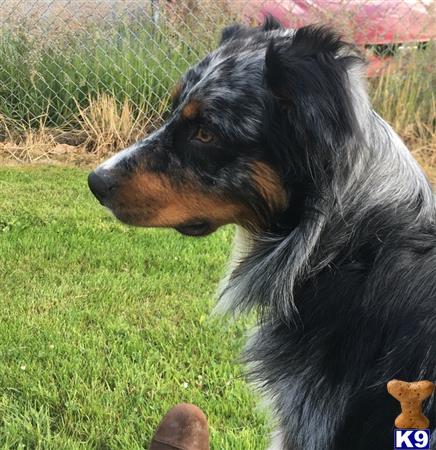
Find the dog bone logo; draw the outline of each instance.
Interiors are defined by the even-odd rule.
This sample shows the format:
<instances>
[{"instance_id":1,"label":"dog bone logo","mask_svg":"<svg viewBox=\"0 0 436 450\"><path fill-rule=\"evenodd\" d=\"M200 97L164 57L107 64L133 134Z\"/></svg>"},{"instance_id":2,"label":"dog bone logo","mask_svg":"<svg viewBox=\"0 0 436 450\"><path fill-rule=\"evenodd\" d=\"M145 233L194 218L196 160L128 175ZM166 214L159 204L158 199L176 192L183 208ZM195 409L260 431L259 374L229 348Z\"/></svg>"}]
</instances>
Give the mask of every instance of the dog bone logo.
<instances>
[{"instance_id":1,"label":"dog bone logo","mask_svg":"<svg viewBox=\"0 0 436 450\"><path fill-rule=\"evenodd\" d=\"M429 426L429 419L422 414L422 402L426 399L431 396L436 386L430 381L407 382L396 380L390 380L387 385L388 392L396 399L400 402L402 411L395 421L395 427L402 429L427 429Z\"/></svg>"}]
</instances>

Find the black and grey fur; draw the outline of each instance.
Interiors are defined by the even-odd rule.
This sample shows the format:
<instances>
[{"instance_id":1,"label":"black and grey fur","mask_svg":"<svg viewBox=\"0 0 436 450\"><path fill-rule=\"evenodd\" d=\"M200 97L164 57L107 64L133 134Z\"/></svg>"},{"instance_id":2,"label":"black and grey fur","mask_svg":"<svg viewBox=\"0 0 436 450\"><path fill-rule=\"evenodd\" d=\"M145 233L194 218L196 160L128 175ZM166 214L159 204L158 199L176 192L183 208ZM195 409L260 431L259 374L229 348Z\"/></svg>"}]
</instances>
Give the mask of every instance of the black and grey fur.
<instances>
[{"instance_id":1,"label":"black and grey fur","mask_svg":"<svg viewBox=\"0 0 436 450\"><path fill-rule=\"evenodd\" d=\"M98 169L121 179L141 167L180 178L187 167L206 190L232 200L245 201L267 225L257 229L239 227L234 258L220 293L218 309L235 312L257 310L260 321L244 352L251 378L269 399L278 428L272 448L283 450L387 450L393 447L394 420L399 411L399 403L387 394L386 383L394 378L410 381L425 379L436 381L436 213L434 193L424 174L396 133L371 107L361 73L363 62L358 53L325 27L307 27L294 31L284 29L270 17L261 28L234 26L224 29L221 46L185 75L169 121L158 132L115 157ZM261 161L274 168L286 193L286 207L272 212L254 187L247 171L251 161ZM194 97L206 105L201 118L219 139L215 143L200 148L182 132L192 126L180 120L180 110ZM433 431L436 425L436 404L433 397L424 406ZM436 435L434 431L432 448L436 448Z\"/></svg>"}]
</instances>

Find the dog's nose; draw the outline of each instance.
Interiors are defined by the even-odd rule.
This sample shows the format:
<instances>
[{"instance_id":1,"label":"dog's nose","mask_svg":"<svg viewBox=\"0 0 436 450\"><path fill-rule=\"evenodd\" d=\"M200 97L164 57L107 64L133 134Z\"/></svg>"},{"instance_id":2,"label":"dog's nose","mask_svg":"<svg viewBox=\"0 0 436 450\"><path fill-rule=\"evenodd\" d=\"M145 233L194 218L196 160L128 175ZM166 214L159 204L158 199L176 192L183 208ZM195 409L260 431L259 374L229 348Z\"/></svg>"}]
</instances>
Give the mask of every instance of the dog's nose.
<instances>
[{"instance_id":1,"label":"dog's nose","mask_svg":"<svg viewBox=\"0 0 436 450\"><path fill-rule=\"evenodd\" d=\"M114 192L116 185L112 177L104 173L94 171L89 174L88 179L88 184L91 191L98 200L102 203Z\"/></svg>"}]
</instances>

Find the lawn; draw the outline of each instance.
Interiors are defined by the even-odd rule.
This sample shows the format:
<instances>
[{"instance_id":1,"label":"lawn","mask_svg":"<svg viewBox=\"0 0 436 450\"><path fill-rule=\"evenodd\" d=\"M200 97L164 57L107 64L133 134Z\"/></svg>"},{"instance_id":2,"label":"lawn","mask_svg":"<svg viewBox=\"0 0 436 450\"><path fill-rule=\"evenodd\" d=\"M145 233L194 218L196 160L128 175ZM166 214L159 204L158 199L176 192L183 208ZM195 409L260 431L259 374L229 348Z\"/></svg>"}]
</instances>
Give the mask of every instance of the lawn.
<instances>
[{"instance_id":1,"label":"lawn","mask_svg":"<svg viewBox=\"0 0 436 450\"><path fill-rule=\"evenodd\" d=\"M134 449L147 448L152 432L167 409L177 402L185 401L198 404L209 417L213 449L260 449L265 447L268 432L263 413L257 409L255 399L244 382L240 366L236 362L248 325L246 320L231 324L229 320L210 317L215 287L224 270L232 238L232 228L224 229L210 237L201 239L185 238L170 230L149 230L129 228L117 222L93 200L86 186L86 173L83 169L51 167L0 168L0 449Z\"/></svg>"}]
</instances>

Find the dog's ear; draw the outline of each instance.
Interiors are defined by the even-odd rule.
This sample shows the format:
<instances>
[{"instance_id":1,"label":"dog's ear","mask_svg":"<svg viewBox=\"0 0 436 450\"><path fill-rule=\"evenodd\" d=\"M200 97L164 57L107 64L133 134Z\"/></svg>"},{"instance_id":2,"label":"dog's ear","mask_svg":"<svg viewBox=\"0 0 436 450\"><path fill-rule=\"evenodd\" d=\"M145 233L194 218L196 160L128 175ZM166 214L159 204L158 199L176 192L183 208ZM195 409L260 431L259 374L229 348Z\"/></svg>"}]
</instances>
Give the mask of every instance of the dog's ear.
<instances>
[{"instance_id":1,"label":"dog's ear","mask_svg":"<svg viewBox=\"0 0 436 450\"><path fill-rule=\"evenodd\" d=\"M227 42L232 39L234 39L241 35L245 33L247 28L244 26L240 24L234 24L226 27L222 30L219 45L221 45Z\"/></svg>"},{"instance_id":2,"label":"dog's ear","mask_svg":"<svg viewBox=\"0 0 436 450\"><path fill-rule=\"evenodd\" d=\"M269 14L268 14L264 17L264 21L261 27L261 30L266 32L283 28L283 27L279 20L274 17L273 15Z\"/></svg>"},{"instance_id":3,"label":"dog's ear","mask_svg":"<svg viewBox=\"0 0 436 450\"><path fill-rule=\"evenodd\" d=\"M326 27L307 26L297 30L294 35L273 38L268 45L265 58L265 78L267 86L280 104L287 112L290 122L295 129L296 137L311 145L322 143L331 146L337 145L353 131L354 112L352 105L352 99L348 76L348 68L359 59L351 50L349 46L341 41L340 37Z\"/></svg>"},{"instance_id":4,"label":"dog's ear","mask_svg":"<svg viewBox=\"0 0 436 450\"><path fill-rule=\"evenodd\" d=\"M266 32L282 28L282 26L280 22L270 14L267 14L264 18L264 22L257 28L250 28L246 26L240 24L236 24L230 25L226 27L222 30L219 45L226 43L231 40L246 36L254 33L259 30L265 32Z\"/></svg>"}]
</instances>

